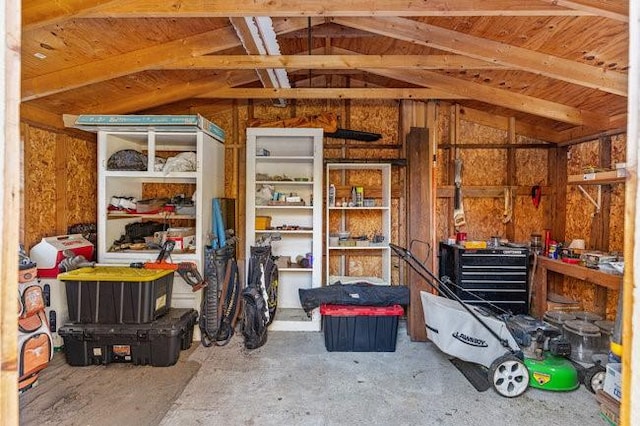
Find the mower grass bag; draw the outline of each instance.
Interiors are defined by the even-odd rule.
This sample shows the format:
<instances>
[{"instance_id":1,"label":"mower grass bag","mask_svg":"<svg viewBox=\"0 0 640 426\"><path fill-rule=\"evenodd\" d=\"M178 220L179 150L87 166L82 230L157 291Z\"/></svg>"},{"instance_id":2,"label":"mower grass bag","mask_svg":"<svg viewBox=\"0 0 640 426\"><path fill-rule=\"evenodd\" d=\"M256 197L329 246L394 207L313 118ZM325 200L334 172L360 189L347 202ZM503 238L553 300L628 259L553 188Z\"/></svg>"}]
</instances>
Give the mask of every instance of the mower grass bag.
<instances>
[{"instance_id":1,"label":"mower grass bag","mask_svg":"<svg viewBox=\"0 0 640 426\"><path fill-rule=\"evenodd\" d=\"M507 342L509 347L503 346L481 323L473 318L470 313L465 310L459 302L422 291L421 296L428 338L443 352L469 362L473 362L489 368L496 359L512 352L508 349L520 350L505 322L485 313L481 310L471 306L481 318L484 323L489 327L503 340Z\"/></svg>"}]
</instances>

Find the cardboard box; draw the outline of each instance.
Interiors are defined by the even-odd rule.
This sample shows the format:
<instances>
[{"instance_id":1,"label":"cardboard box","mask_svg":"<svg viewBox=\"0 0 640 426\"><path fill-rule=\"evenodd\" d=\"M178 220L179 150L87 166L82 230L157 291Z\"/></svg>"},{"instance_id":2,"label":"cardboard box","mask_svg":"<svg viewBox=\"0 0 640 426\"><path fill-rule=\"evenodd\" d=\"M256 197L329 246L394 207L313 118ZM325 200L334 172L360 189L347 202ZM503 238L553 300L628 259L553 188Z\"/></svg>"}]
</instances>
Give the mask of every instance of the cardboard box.
<instances>
[{"instance_id":1,"label":"cardboard box","mask_svg":"<svg viewBox=\"0 0 640 426\"><path fill-rule=\"evenodd\" d=\"M271 217L269 216L256 216L255 221L255 229L258 230L266 230L270 228L271 228Z\"/></svg>"},{"instance_id":2,"label":"cardboard box","mask_svg":"<svg viewBox=\"0 0 640 426\"><path fill-rule=\"evenodd\" d=\"M609 395L618 401L622 400L621 399L621 363L608 363L606 367L606 373L603 390Z\"/></svg>"}]
</instances>

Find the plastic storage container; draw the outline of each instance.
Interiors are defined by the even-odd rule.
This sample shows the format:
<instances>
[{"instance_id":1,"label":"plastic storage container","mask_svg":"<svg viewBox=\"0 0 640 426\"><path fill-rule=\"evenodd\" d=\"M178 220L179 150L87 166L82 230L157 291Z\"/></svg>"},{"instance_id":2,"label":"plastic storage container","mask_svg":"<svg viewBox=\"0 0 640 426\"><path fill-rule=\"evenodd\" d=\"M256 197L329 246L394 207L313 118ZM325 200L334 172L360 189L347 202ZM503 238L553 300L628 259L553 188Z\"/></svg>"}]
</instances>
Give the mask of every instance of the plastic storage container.
<instances>
[{"instance_id":1,"label":"plastic storage container","mask_svg":"<svg viewBox=\"0 0 640 426\"><path fill-rule=\"evenodd\" d=\"M603 317L595 313L587 311L577 311L579 312L574 312L573 315L575 315L576 319L593 323L596 321L600 321L603 320Z\"/></svg>"},{"instance_id":2,"label":"plastic storage container","mask_svg":"<svg viewBox=\"0 0 640 426\"><path fill-rule=\"evenodd\" d=\"M396 347L398 319L404 312L400 304L387 307L332 305L323 304L320 308L324 333L326 350L331 351L354 352L394 352Z\"/></svg>"},{"instance_id":3,"label":"plastic storage container","mask_svg":"<svg viewBox=\"0 0 640 426\"><path fill-rule=\"evenodd\" d=\"M135 365L168 366L176 364L180 351L190 348L193 337L193 329L198 317L197 311L193 309L181 309L171 308L168 313L155 321L144 324L117 324L113 325L95 324L82 324L70 323L60 328L59 333L63 337L67 363L73 366L81 366L105 364L120 362L131 363Z\"/></svg>"},{"instance_id":4,"label":"plastic storage container","mask_svg":"<svg viewBox=\"0 0 640 426\"><path fill-rule=\"evenodd\" d=\"M599 352L603 353L608 353L610 349L610 344L612 336L614 329L614 322L607 320L602 320L600 321L595 321L595 325L600 329L601 336Z\"/></svg>"},{"instance_id":5,"label":"plastic storage container","mask_svg":"<svg viewBox=\"0 0 640 426\"><path fill-rule=\"evenodd\" d=\"M114 324L118 323L135 324L150 322L166 313L171 303L174 271L170 270L155 270L113 266L101 266L93 268L82 268L58 275L58 279L65 282L67 302L70 322L79 323Z\"/></svg>"},{"instance_id":6,"label":"plastic storage container","mask_svg":"<svg viewBox=\"0 0 640 426\"><path fill-rule=\"evenodd\" d=\"M564 323L563 327L564 331L564 335L571 345L571 353L570 358L575 361L580 362L593 363L593 355L598 353L601 337L600 329L592 323L581 320L569 320Z\"/></svg>"},{"instance_id":7,"label":"plastic storage container","mask_svg":"<svg viewBox=\"0 0 640 426\"><path fill-rule=\"evenodd\" d=\"M577 318L571 313L560 311L552 310L546 312L543 317L543 320L548 323L555 326L561 330L564 334L563 324L567 321L574 320Z\"/></svg>"}]
</instances>

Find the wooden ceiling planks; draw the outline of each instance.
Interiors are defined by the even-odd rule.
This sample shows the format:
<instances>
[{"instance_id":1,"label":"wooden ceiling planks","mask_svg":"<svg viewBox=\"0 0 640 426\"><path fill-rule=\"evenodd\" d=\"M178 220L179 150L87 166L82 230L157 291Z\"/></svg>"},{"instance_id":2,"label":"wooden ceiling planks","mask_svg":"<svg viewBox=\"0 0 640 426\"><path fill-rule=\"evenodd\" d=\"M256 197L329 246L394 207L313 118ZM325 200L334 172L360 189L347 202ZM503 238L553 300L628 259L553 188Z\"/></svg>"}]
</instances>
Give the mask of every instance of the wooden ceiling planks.
<instances>
[{"instance_id":1,"label":"wooden ceiling planks","mask_svg":"<svg viewBox=\"0 0 640 426\"><path fill-rule=\"evenodd\" d=\"M159 19L155 20L143 19L129 19L125 20L109 19L80 19L63 22L57 25L47 26L23 33L22 42L22 65L24 78L30 78L83 65L106 58L159 45L228 27L228 21L224 19ZM34 54L38 52L43 53L47 56L46 60L37 59Z\"/></svg>"},{"instance_id":2,"label":"wooden ceiling planks","mask_svg":"<svg viewBox=\"0 0 640 426\"><path fill-rule=\"evenodd\" d=\"M337 2L298 2L291 0L239 0L235 2L208 0L176 3L172 0L70 0L66 2L27 0L23 1L23 110L44 118L48 114L115 111L129 113L176 103L189 104L194 97L265 96L263 92L229 90L234 87L259 87L254 68L266 68L270 59L224 56L245 54L228 18L255 15L271 15L285 61L294 88L324 88L328 98L362 98L362 93L348 94L348 87L390 89L370 92L382 100L393 96L414 98L437 96L517 119L535 129L544 126L567 135L584 133L582 124L588 124L593 131L624 125L626 114L626 74L628 67L628 3L623 0L434 0L429 2L344 0ZM321 92L297 92L301 98L316 98ZM38 51L48 56L43 61L32 56ZM413 95L406 89L417 88Z\"/></svg>"}]
</instances>

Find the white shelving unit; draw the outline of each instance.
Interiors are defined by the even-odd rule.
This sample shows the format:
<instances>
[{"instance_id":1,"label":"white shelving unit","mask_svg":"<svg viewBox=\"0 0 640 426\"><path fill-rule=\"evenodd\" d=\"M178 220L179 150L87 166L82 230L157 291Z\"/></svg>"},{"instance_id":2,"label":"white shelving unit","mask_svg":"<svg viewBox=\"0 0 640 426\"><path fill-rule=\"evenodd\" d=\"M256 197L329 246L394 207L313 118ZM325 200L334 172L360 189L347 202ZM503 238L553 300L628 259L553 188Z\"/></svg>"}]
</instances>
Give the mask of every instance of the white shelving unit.
<instances>
[{"instance_id":1,"label":"white shelving unit","mask_svg":"<svg viewBox=\"0 0 640 426\"><path fill-rule=\"evenodd\" d=\"M247 128L246 195L246 264L249 265L250 249L260 237L276 232L280 234L281 240L272 242L272 255L277 256L289 256L294 263L287 267L279 267L278 306L274 322L270 325L270 330L305 331L320 331L320 315L318 309L314 310L310 319L301 307L298 290L319 287L322 281L322 171L323 129L289 128ZM276 192L290 196L293 192L303 199L304 206L285 202L275 202L263 196L265 187L271 188ZM304 256L310 252L314 259L310 268L299 267L295 262L297 256ZM256 216L266 216L271 218L271 229L256 229Z\"/></svg>"},{"instance_id":2,"label":"white shelving unit","mask_svg":"<svg viewBox=\"0 0 640 426\"><path fill-rule=\"evenodd\" d=\"M332 284L336 279L345 282L359 277L375 283L391 284L391 250L389 246L391 234L391 164L345 163L331 163L326 165L326 251L325 255L326 265L326 282ZM357 256L370 258L375 256L379 266L377 274L366 268L352 268L348 258ZM356 206L347 204L351 201L351 190L352 186L363 186L364 199L373 200L374 206ZM348 231L352 234L347 242L341 241L336 242L336 234L341 231ZM329 201L329 188L332 183L336 188L335 204L331 205ZM357 182L348 175L354 171L365 178L365 182ZM380 234L383 238L381 242L374 242L373 237ZM366 241L353 241L360 236L368 237Z\"/></svg>"},{"instance_id":3,"label":"white shelving unit","mask_svg":"<svg viewBox=\"0 0 640 426\"><path fill-rule=\"evenodd\" d=\"M195 251L175 251L170 255L173 262L190 261L195 262L200 272L204 271L204 246L209 243L212 221L211 203L213 198L224 196L224 132L212 123L199 116L80 116L74 127L98 133L98 226L97 259L100 263L128 265L132 262L154 261L158 256L159 250L111 250L113 243L123 235L128 224L150 220L167 223L175 227L187 226L195 228ZM108 207L112 197L131 196L140 199L145 197L145 188L147 184L176 185L176 189L190 188L193 192L184 194L195 199L195 215L160 214L129 214L122 212L109 212ZM142 171L107 170L107 162L111 155L123 149L132 149L146 154L148 158L147 169ZM192 152L196 153L197 165L195 171L165 173L153 170L156 157L172 157L182 152ZM194 292L176 272L174 279L171 307L200 309L201 292ZM196 331L196 340L200 336Z\"/></svg>"}]
</instances>

